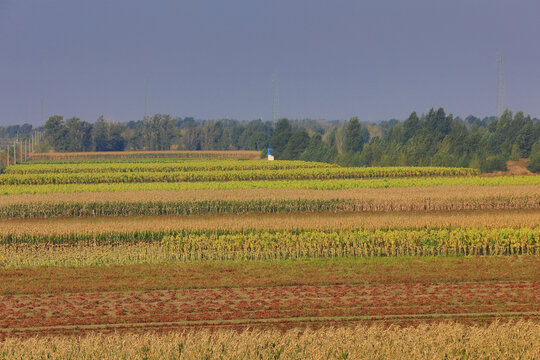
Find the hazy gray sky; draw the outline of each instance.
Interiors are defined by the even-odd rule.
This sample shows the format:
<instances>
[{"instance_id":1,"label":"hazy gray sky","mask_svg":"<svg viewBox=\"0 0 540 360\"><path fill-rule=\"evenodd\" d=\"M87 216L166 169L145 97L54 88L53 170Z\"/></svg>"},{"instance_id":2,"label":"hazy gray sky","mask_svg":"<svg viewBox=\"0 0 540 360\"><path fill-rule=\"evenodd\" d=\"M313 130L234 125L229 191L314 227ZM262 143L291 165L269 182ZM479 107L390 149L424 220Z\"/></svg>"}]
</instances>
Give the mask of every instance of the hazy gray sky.
<instances>
[{"instance_id":1,"label":"hazy gray sky","mask_svg":"<svg viewBox=\"0 0 540 360\"><path fill-rule=\"evenodd\" d=\"M497 80L496 53L501 47L505 59L506 103L512 109L540 116L540 0L457 0L451 1L421 0L336 1L308 0L123 1L103 0L82 1L68 0L0 0L0 125L26 122L41 123L41 100L44 95L46 116L56 113L93 122L101 114L118 121L136 120L144 116L145 78L150 81L150 111L202 118L270 119L272 115L272 73L277 72L279 80L280 115L292 118L347 118L357 115L363 121L405 117L413 110L423 112L432 107L441 106L458 116L495 114Z\"/></svg>"}]
</instances>

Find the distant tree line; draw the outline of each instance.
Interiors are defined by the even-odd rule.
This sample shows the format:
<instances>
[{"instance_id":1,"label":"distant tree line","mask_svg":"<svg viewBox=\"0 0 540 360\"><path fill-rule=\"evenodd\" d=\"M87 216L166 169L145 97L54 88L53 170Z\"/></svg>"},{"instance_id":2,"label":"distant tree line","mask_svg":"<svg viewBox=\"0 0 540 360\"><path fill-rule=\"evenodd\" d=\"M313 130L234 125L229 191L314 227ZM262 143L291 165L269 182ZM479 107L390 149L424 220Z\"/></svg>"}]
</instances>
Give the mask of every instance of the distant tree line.
<instances>
[{"instance_id":1,"label":"distant tree line","mask_svg":"<svg viewBox=\"0 0 540 360\"><path fill-rule=\"evenodd\" d=\"M349 166L443 166L474 167L486 172L506 169L506 160L530 157L529 169L540 172L540 121L527 116L521 111L514 114L507 109L499 118L493 117L479 118L472 116L462 119L446 113L442 107L420 115L414 112L404 121L392 120L375 123L362 123L355 117L348 121L296 120L280 119L276 123L258 120L248 121L226 120L196 120L192 118L175 118L169 115L157 114L142 120L125 123L108 122L102 116L93 124L75 118L65 119L61 116L51 116L44 126L48 145L56 151L111 151L134 150L260 150L263 157L268 147L273 148L276 159L294 159L329 162Z\"/></svg>"},{"instance_id":2,"label":"distant tree line","mask_svg":"<svg viewBox=\"0 0 540 360\"><path fill-rule=\"evenodd\" d=\"M12 140L17 139L25 139L30 137L34 128L31 124L25 124L21 125L10 125L6 127L0 126L0 139L8 139Z\"/></svg>"}]
</instances>

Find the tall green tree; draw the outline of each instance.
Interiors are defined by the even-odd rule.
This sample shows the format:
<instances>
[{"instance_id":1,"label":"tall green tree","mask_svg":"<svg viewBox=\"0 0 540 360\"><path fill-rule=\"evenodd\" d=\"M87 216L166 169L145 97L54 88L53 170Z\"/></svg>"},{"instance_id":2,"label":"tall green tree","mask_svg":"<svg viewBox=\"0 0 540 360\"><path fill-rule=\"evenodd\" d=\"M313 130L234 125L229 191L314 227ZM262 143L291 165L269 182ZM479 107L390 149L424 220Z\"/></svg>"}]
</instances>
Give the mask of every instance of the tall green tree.
<instances>
[{"instance_id":1,"label":"tall green tree","mask_svg":"<svg viewBox=\"0 0 540 360\"><path fill-rule=\"evenodd\" d=\"M292 134L292 127L288 119L284 118L278 120L276 124L274 132L269 142L269 147L274 149L274 154L276 159L280 159L287 145Z\"/></svg>"},{"instance_id":2,"label":"tall green tree","mask_svg":"<svg viewBox=\"0 0 540 360\"><path fill-rule=\"evenodd\" d=\"M280 159L286 159L290 160L299 159L301 154L305 151L309 144L310 140L308 133L304 130L300 130L295 132L291 135L287 144L284 150L280 155Z\"/></svg>"},{"instance_id":3,"label":"tall green tree","mask_svg":"<svg viewBox=\"0 0 540 360\"><path fill-rule=\"evenodd\" d=\"M58 115L50 116L44 126L45 132L45 136L49 144L53 147L55 151L67 151L68 146L67 131L63 118L63 116Z\"/></svg>"},{"instance_id":4,"label":"tall green tree","mask_svg":"<svg viewBox=\"0 0 540 360\"><path fill-rule=\"evenodd\" d=\"M88 123L79 119L79 118L74 117L69 119L65 121L66 135L66 142L67 144L66 151L73 152L90 151L92 146L91 135L92 126Z\"/></svg>"},{"instance_id":5,"label":"tall green tree","mask_svg":"<svg viewBox=\"0 0 540 360\"><path fill-rule=\"evenodd\" d=\"M540 140L537 140L533 145L531 151L527 168L531 171L536 173L540 173Z\"/></svg>"},{"instance_id":6,"label":"tall green tree","mask_svg":"<svg viewBox=\"0 0 540 360\"><path fill-rule=\"evenodd\" d=\"M405 142L412 138L419 129L419 126L420 120L417 115L417 114L414 110L405 121L403 125L404 133L404 142Z\"/></svg>"},{"instance_id":7,"label":"tall green tree","mask_svg":"<svg viewBox=\"0 0 540 360\"><path fill-rule=\"evenodd\" d=\"M344 151L351 153L363 151L362 150L364 143L364 137L362 131L362 127L357 117L350 118L350 120L346 129L345 136L344 147Z\"/></svg>"}]
</instances>

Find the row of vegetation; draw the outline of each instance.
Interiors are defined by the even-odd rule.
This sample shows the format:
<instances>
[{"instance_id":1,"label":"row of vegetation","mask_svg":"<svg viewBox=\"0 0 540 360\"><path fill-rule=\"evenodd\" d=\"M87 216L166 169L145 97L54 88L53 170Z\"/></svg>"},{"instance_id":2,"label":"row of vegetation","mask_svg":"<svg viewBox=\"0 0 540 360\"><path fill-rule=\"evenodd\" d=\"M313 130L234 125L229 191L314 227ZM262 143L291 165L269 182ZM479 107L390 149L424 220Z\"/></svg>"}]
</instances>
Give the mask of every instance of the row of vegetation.
<instances>
[{"instance_id":1,"label":"row of vegetation","mask_svg":"<svg viewBox=\"0 0 540 360\"><path fill-rule=\"evenodd\" d=\"M423 187L442 186L453 186L468 185L472 186L533 185L540 185L540 177L531 176L494 177L469 176L465 177L426 177L392 178L350 179L315 180L273 180L210 182L201 181L197 182L168 183L164 182L144 183L114 183L38 185L3 185L0 191L0 195L69 193L97 192L153 191L166 190L221 190L244 189L298 189L337 190L367 188Z\"/></svg>"},{"instance_id":2,"label":"row of vegetation","mask_svg":"<svg viewBox=\"0 0 540 360\"><path fill-rule=\"evenodd\" d=\"M458 176L477 175L478 171L474 169L462 168L414 167L347 168L337 167L331 167L297 168L293 166L289 168L279 168L274 169L262 167L250 170L225 170L221 171L201 169L200 171L176 171L173 167L170 172L149 171L143 172L82 172L76 173L59 171L48 172L24 174L10 173L0 175L0 185L12 185L69 184L118 183L177 182L209 181L284 180L316 179L320 180L331 179L350 179L435 176Z\"/></svg>"},{"instance_id":3,"label":"row of vegetation","mask_svg":"<svg viewBox=\"0 0 540 360\"><path fill-rule=\"evenodd\" d=\"M404 211L439 211L490 210L540 209L540 196L524 194L523 195L452 199L439 199L419 198L415 200L408 199L398 200L394 199L382 200L346 199L341 198L329 199L294 199L290 200L274 199L254 199L245 201L229 200L175 201L116 201L90 202L86 201L54 202L17 203L0 206L0 218L5 219L109 216L209 215L224 214L247 214L258 213L262 214L285 213L344 213L367 212Z\"/></svg>"},{"instance_id":4,"label":"row of vegetation","mask_svg":"<svg viewBox=\"0 0 540 360\"><path fill-rule=\"evenodd\" d=\"M494 228L490 229L464 228L443 229L439 228L412 229L340 230L323 230L273 231L265 230L233 231L182 231L79 234L48 234L44 235L24 234L0 236L0 266L5 267L38 266L59 266L122 265L148 263L166 263L200 261L276 260L278 259L409 256L501 255L540 255L540 227L523 228Z\"/></svg>"},{"instance_id":5,"label":"row of vegetation","mask_svg":"<svg viewBox=\"0 0 540 360\"><path fill-rule=\"evenodd\" d=\"M189 160L182 160L166 159L170 161L124 162L87 162L79 159L78 163L66 163L54 161L40 161L39 163L31 162L8 167L4 173L11 174L78 173L130 172L173 172L210 171L257 170L261 169L272 170L291 169L324 168L333 167L330 164L317 162L287 161L266 161L216 160L201 160L197 161Z\"/></svg>"}]
</instances>

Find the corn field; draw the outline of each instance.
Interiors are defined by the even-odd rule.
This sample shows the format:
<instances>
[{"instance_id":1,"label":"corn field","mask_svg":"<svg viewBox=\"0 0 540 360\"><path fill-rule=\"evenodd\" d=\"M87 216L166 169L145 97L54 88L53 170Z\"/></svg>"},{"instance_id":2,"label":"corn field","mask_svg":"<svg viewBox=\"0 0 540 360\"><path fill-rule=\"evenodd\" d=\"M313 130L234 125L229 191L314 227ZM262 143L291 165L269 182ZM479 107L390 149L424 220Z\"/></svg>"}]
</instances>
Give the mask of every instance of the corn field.
<instances>
[{"instance_id":1,"label":"corn field","mask_svg":"<svg viewBox=\"0 0 540 360\"><path fill-rule=\"evenodd\" d=\"M404 168L350 168L328 167L325 168L262 169L229 171L182 171L160 172L156 171L134 172L57 173L19 174L0 174L0 185L31 185L64 184L120 183L171 182L224 181L286 180L312 180L381 178L402 177L442 176L461 176L478 175L477 171L473 169L457 168L440 168L432 167Z\"/></svg>"},{"instance_id":2,"label":"corn field","mask_svg":"<svg viewBox=\"0 0 540 360\"><path fill-rule=\"evenodd\" d=\"M71 217L115 216L204 215L231 214L247 214L258 213L262 214L293 213L349 213L399 211L457 211L535 209L540 209L540 197L535 196L531 197L526 195L519 197L512 197L473 199L458 199L451 201L433 201L429 198L411 203L397 200L380 202L343 199L315 200L270 200L234 201L220 200L168 202L164 201L128 202L106 202L28 203L6 205L0 207L0 219L17 219Z\"/></svg>"},{"instance_id":3,"label":"corn field","mask_svg":"<svg viewBox=\"0 0 540 360\"><path fill-rule=\"evenodd\" d=\"M8 167L5 171L6 174L21 174L72 173L80 173L137 172L180 172L203 171L239 171L264 169L269 170L319 168L327 168L338 167L336 165L314 162L292 161L276 161L272 162L257 160L229 160L177 161L159 162L140 162L98 163L58 164L57 162L41 163L27 163Z\"/></svg>"},{"instance_id":4,"label":"corn field","mask_svg":"<svg viewBox=\"0 0 540 360\"><path fill-rule=\"evenodd\" d=\"M149 191L223 190L246 189L294 189L303 190L307 189L318 190L376 189L399 188L419 188L447 186L481 186L485 187L500 186L540 186L540 176L487 177L473 176L465 177L425 177L403 178L382 178L362 179L290 180L222 181L172 182L126 183L65 184L29 185L3 185L0 189L0 195L33 194L48 194L98 192Z\"/></svg>"},{"instance_id":5,"label":"corn field","mask_svg":"<svg viewBox=\"0 0 540 360\"><path fill-rule=\"evenodd\" d=\"M0 266L8 268L31 266L82 266L175 263L205 261L274 260L310 258L382 257L425 256L467 256L540 255L540 227L478 229L468 228L446 229L393 229L326 231L319 230L255 231L191 231L179 230L154 232L150 231L83 234L54 234L42 235L30 234L4 235L0 237Z\"/></svg>"},{"instance_id":6,"label":"corn field","mask_svg":"<svg viewBox=\"0 0 540 360\"><path fill-rule=\"evenodd\" d=\"M540 352L538 323L540 306L537 298L540 250L540 176L485 177L467 168L411 167L348 168L313 162L260 160L260 152L165 152L79 153L37 154L31 162L9 166L0 176L0 359L127 358L131 359L192 358L224 359L255 358L343 359L382 358L532 358Z\"/></svg>"}]
</instances>

